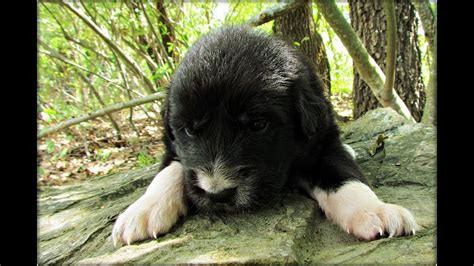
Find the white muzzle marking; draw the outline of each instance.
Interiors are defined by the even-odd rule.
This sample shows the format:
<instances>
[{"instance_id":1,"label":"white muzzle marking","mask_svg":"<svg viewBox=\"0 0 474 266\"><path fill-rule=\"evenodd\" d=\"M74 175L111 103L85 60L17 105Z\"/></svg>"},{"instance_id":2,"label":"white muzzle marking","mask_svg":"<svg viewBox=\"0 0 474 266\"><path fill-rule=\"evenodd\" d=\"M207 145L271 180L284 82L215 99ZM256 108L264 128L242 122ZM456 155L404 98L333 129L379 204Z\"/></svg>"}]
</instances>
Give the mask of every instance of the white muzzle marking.
<instances>
[{"instance_id":1,"label":"white muzzle marking","mask_svg":"<svg viewBox=\"0 0 474 266\"><path fill-rule=\"evenodd\" d=\"M207 192L212 193L218 193L226 189L236 187L236 185L229 177L232 171L231 171L224 166L221 159L217 158L214 163L212 167L212 171L210 173L207 171L197 170L196 173L198 181L198 186Z\"/></svg>"},{"instance_id":2,"label":"white muzzle marking","mask_svg":"<svg viewBox=\"0 0 474 266\"><path fill-rule=\"evenodd\" d=\"M197 172L198 181L198 185L199 187L207 192L212 193L217 193L229 188L235 187L235 186L229 179L222 175L218 174L209 175L209 174L202 172Z\"/></svg>"}]
</instances>

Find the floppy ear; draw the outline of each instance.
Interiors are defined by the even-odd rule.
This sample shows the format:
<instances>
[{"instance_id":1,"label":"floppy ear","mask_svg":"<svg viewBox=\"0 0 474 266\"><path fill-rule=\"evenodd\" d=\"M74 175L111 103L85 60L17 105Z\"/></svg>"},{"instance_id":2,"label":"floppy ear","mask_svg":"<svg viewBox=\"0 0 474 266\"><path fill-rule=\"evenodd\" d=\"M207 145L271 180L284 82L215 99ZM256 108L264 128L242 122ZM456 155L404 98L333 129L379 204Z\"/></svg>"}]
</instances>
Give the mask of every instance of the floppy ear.
<instances>
[{"instance_id":1,"label":"floppy ear","mask_svg":"<svg viewBox=\"0 0 474 266\"><path fill-rule=\"evenodd\" d=\"M174 135L171 128L169 124L169 93L166 97L161 113L163 123L165 139L165 144L167 140L172 141L176 140L175 139Z\"/></svg>"},{"instance_id":2,"label":"floppy ear","mask_svg":"<svg viewBox=\"0 0 474 266\"><path fill-rule=\"evenodd\" d=\"M165 99L162 110L161 111L161 115L163 123L164 132L163 133L163 142L165 145L165 151L163 154L162 159L160 165L160 171L166 167L173 161L180 161L177 157L173 142L175 138L169 123L170 120L169 113L170 108L169 103L169 93Z\"/></svg>"},{"instance_id":3,"label":"floppy ear","mask_svg":"<svg viewBox=\"0 0 474 266\"><path fill-rule=\"evenodd\" d=\"M316 135L317 133L323 131L328 126L330 118L331 112L329 104L322 94L322 83L316 81L311 83L305 80L300 80L295 84L296 96L296 109L303 134L309 139Z\"/></svg>"}]
</instances>

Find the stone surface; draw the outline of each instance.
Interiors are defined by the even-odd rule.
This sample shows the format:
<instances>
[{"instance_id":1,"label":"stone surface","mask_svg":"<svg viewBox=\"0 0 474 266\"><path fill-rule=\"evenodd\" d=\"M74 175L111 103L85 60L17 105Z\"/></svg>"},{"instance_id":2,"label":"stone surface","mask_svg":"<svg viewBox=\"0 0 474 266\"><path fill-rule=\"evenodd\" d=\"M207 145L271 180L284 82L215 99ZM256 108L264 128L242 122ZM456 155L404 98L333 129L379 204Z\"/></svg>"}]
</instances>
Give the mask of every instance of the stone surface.
<instances>
[{"instance_id":1,"label":"stone surface","mask_svg":"<svg viewBox=\"0 0 474 266\"><path fill-rule=\"evenodd\" d=\"M84 182L60 187L41 187L39 193L39 214L38 263L105 263L109 264L134 263L404 263L435 263L436 237L435 215L436 201L436 147L435 128L426 125L406 123L400 116L390 109L375 109L360 119L342 127L344 142L352 146L358 154L357 160L379 198L387 202L400 204L412 211L421 227L415 236L402 237L365 242L348 235L325 218L314 200L296 191L285 192L272 207L254 212L220 216L193 215L178 223L170 233L153 240L145 241L117 249L113 247L110 235L113 224L119 213L140 196L157 172L157 165L124 173L94 178ZM385 158L369 156L368 150L381 133L389 137L385 141Z\"/></svg>"}]
</instances>

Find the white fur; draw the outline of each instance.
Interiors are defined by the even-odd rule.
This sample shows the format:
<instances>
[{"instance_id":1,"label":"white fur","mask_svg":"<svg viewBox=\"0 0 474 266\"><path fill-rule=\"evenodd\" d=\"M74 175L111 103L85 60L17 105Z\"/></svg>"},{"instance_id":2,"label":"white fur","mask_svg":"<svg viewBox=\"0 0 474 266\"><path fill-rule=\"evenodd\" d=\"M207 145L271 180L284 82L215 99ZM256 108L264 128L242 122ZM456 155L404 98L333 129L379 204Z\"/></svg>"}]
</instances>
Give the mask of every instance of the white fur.
<instances>
[{"instance_id":1,"label":"white fur","mask_svg":"<svg viewBox=\"0 0 474 266\"><path fill-rule=\"evenodd\" d=\"M378 199L374 192L366 185L357 181L347 183L342 186L335 192L328 192L316 186L310 194L315 199L316 199L328 218L343 228L346 232L351 233L361 239L370 240L374 239L379 235L383 235L383 232L388 232L389 237L407 234L415 234L418 226L412 214L406 209L397 205L385 203Z\"/></svg>"},{"instance_id":2,"label":"white fur","mask_svg":"<svg viewBox=\"0 0 474 266\"><path fill-rule=\"evenodd\" d=\"M356 151L349 145L347 144L342 144L346 151L351 155L353 159L356 159L357 155Z\"/></svg>"},{"instance_id":3,"label":"white fur","mask_svg":"<svg viewBox=\"0 0 474 266\"><path fill-rule=\"evenodd\" d=\"M130 244L135 241L158 236L156 234L167 233L177 221L179 217L187 214L187 208L184 198L183 170L182 165L178 162L173 162L159 173L158 173L143 195L126 209L118 218L114 226L112 233L112 238L115 246L122 243Z\"/></svg>"},{"instance_id":4,"label":"white fur","mask_svg":"<svg viewBox=\"0 0 474 266\"><path fill-rule=\"evenodd\" d=\"M226 189L236 187L236 184L233 183L229 177L234 172L230 169L227 169L223 164L219 156L215 161L212 168L210 173L206 171L197 170L196 173L198 180L197 185L202 189L210 193L217 193Z\"/></svg>"}]
</instances>

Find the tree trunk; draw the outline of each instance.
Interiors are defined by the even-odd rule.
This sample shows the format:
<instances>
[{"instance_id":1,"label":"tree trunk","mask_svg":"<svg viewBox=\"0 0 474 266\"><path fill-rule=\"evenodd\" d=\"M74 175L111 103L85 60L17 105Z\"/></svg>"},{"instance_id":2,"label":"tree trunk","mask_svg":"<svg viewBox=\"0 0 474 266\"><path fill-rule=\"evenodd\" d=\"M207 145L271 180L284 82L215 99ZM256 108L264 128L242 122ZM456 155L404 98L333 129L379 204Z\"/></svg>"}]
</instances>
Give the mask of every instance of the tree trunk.
<instances>
[{"instance_id":1,"label":"tree trunk","mask_svg":"<svg viewBox=\"0 0 474 266\"><path fill-rule=\"evenodd\" d=\"M424 86L421 74L421 59L417 36L418 23L413 5L407 1L396 1L396 5L395 9L396 13L398 34L397 39L397 54L395 80L395 90L407 106L416 121L420 121L422 116L426 99ZM386 46L387 46L385 13L380 0L368 1L349 0L351 24L358 36L364 44L367 50L381 68L385 73ZM354 119L359 118L368 111L381 106L381 105L368 86L361 78L355 67L354 70L353 96L354 108Z\"/></svg>"},{"instance_id":2,"label":"tree trunk","mask_svg":"<svg viewBox=\"0 0 474 266\"><path fill-rule=\"evenodd\" d=\"M312 13L312 5L311 1L305 0L301 0L303 4L281 16L277 17L274 22L274 32L281 35L291 43L298 42L302 51L310 60L315 68L316 72L323 82L325 87L325 93L330 94L330 69L324 45L321 37L318 32L317 33Z\"/></svg>"},{"instance_id":3,"label":"tree trunk","mask_svg":"<svg viewBox=\"0 0 474 266\"><path fill-rule=\"evenodd\" d=\"M369 53L353 29L337 6L334 0L315 0L319 10L329 24L338 36L350 55L363 80L365 80L374 94L374 95L384 107L390 107L403 116L408 121L415 122L408 108L393 88L389 93L383 91L385 80L385 75L380 67Z\"/></svg>"},{"instance_id":4,"label":"tree trunk","mask_svg":"<svg viewBox=\"0 0 474 266\"><path fill-rule=\"evenodd\" d=\"M436 116L436 108L437 86L437 72L436 68L437 64L437 43L436 39L437 33L437 22L436 15L431 8L429 0L411 0L416 9L420 18L425 33L425 37L428 43L429 51L431 59L430 76L429 81L427 85L426 91L427 97L423 115L422 122L437 125Z\"/></svg>"}]
</instances>

